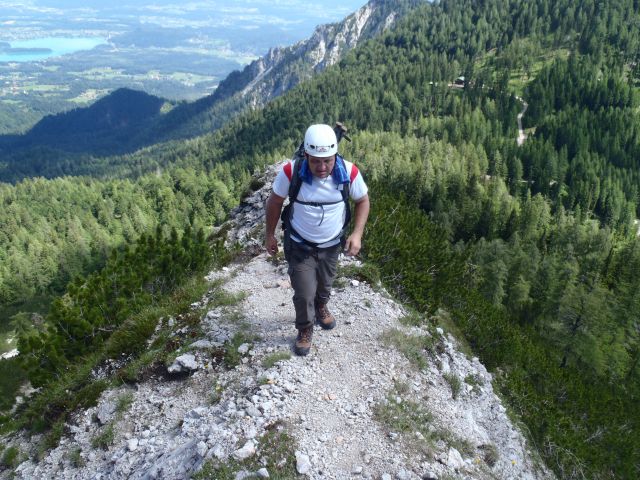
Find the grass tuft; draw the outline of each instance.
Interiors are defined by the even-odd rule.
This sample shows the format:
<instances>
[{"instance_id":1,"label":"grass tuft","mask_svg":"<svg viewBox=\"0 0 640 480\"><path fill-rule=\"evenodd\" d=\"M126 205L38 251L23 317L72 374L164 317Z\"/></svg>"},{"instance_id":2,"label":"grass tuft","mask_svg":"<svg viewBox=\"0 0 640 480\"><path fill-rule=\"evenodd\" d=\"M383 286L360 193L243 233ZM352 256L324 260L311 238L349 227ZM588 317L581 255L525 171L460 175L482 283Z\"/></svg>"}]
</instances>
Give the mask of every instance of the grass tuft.
<instances>
[{"instance_id":1,"label":"grass tuft","mask_svg":"<svg viewBox=\"0 0 640 480\"><path fill-rule=\"evenodd\" d=\"M396 382L393 389L388 393L385 399L374 407L374 418L393 432L403 434L408 441L408 446L424 453L432 457L438 442L443 442L447 445L455 448L464 455L472 456L476 453L472 444L466 440L459 437L445 429L435 426L433 416L423 404L404 398L410 389L408 385Z\"/></svg>"},{"instance_id":2,"label":"grass tuft","mask_svg":"<svg viewBox=\"0 0 640 480\"><path fill-rule=\"evenodd\" d=\"M14 469L19 465L20 461L20 451L18 447L12 446L5 449L1 458L0 463L4 468L10 469Z\"/></svg>"},{"instance_id":3,"label":"grass tuft","mask_svg":"<svg viewBox=\"0 0 640 480\"><path fill-rule=\"evenodd\" d=\"M285 430L283 424L274 424L264 436L259 439L257 447L257 454L253 457L241 462L230 460L226 462L215 460L206 461L201 470L191 477L195 480L235 480L238 471L243 470L251 472L255 472L263 467L267 469L272 480L291 480L305 478L296 473L295 444L293 439Z\"/></svg>"},{"instance_id":4,"label":"grass tuft","mask_svg":"<svg viewBox=\"0 0 640 480\"><path fill-rule=\"evenodd\" d=\"M242 291L235 293L231 293L221 288L214 291L211 300L214 306L234 306L239 305L242 301L246 299L248 295L247 292Z\"/></svg>"},{"instance_id":5,"label":"grass tuft","mask_svg":"<svg viewBox=\"0 0 640 480\"><path fill-rule=\"evenodd\" d=\"M237 332L230 341L226 342L224 348L224 361L228 368L233 368L240 364L244 355L238 352L238 348L244 343L251 344L258 339L256 335L250 335L244 332ZM251 351L251 345L249 349Z\"/></svg>"},{"instance_id":6,"label":"grass tuft","mask_svg":"<svg viewBox=\"0 0 640 480\"><path fill-rule=\"evenodd\" d=\"M402 399L399 395L389 394L385 400L377 405L374 409L374 418L392 430L401 433L413 433L417 431L425 435L429 435L429 426L433 419L432 414L421 405L411 400Z\"/></svg>"},{"instance_id":7,"label":"grass tuft","mask_svg":"<svg viewBox=\"0 0 640 480\"><path fill-rule=\"evenodd\" d=\"M262 366L266 369L272 368L278 361L289 360L291 356L290 352L282 351L278 351L280 352L275 352L266 356L262 361Z\"/></svg>"},{"instance_id":8,"label":"grass tuft","mask_svg":"<svg viewBox=\"0 0 640 480\"><path fill-rule=\"evenodd\" d=\"M464 378L464 382L471 386L474 393L479 393L480 389L480 387L484 385L484 382L481 376L477 374L469 374Z\"/></svg>"},{"instance_id":9,"label":"grass tuft","mask_svg":"<svg viewBox=\"0 0 640 480\"><path fill-rule=\"evenodd\" d=\"M118 398L115 411L118 416L122 416L130 407L134 400L134 395L132 391L127 391L120 395Z\"/></svg>"},{"instance_id":10,"label":"grass tuft","mask_svg":"<svg viewBox=\"0 0 640 480\"><path fill-rule=\"evenodd\" d=\"M483 458L486 464L490 467L494 467L497 462L499 458L499 452L497 447L493 444L486 444L479 447L484 453Z\"/></svg>"},{"instance_id":11,"label":"grass tuft","mask_svg":"<svg viewBox=\"0 0 640 480\"><path fill-rule=\"evenodd\" d=\"M91 444L94 448L100 448L106 450L113 444L115 437L115 429L113 423L109 423L103 427L100 433L99 433L92 439Z\"/></svg>"},{"instance_id":12,"label":"grass tuft","mask_svg":"<svg viewBox=\"0 0 640 480\"><path fill-rule=\"evenodd\" d=\"M421 370L425 369L428 365L427 357L434 358L436 354L442 348L441 339L434 336L423 335L423 336L408 335L396 329L393 329L382 333L382 340L385 344L393 346L399 350L414 366Z\"/></svg>"},{"instance_id":13,"label":"grass tuft","mask_svg":"<svg viewBox=\"0 0 640 480\"><path fill-rule=\"evenodd\" d=\"M353 265L341 266L338 267L338 273L335 277L343 277L352 278L366 282L375 288L381 284L381 274L378 267L369 263L365 263L360 266Z\"/></svg>"},{"instance_id":14,"label":"grass tuft","mask_svg":"<svg viewBox=\"0 0 640 480\"><path fill-rule=\"evenodd\" d=\"M450 387L453 400L457 399L460 393L461 393L462 383L459 377L453 373L444 373L443 377Z\"/></svg>"},{"instance_id":15,"label":"grass tuft","mask_svg":"<svg viewBox=\"0 0 640 480\"><path fill-rule=\"evenodd\" d=\"M210 403L213 405L217 404L221 401L224 389L223 390L223 386L216 382L210 397Z\"/></svg>"},{"instance_id":16,"label":"grass tuft","mask_svg":"<svg viewBox=\"0 0 640 480\"><path fill-rule=\"evenodd\" d=\"M400 318L399 321L402 325L409 326L413 326L420 327L426 323L425 317L417 312L413 311Z\"/></svg>"},{"instance_id":17,"label":"grass tuft","mask_svg":"<svg viewBox=\"0 0 640 480\"><path fill-rule=\"evenodd\" d=\"M68 453L68 459L71 465L76 468L82 468L86 463L82 456L82 448L78 447Z\"/></svg>"}]
</instances>

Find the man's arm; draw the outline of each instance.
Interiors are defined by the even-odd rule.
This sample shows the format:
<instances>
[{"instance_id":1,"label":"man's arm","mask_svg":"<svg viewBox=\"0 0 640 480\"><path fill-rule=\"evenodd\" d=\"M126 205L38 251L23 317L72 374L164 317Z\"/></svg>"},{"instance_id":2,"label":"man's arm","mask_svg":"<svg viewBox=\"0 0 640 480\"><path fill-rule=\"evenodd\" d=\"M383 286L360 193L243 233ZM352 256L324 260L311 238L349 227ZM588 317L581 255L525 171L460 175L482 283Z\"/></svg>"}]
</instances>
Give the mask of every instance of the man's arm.
<instances>
[{"instance_id":1,"label":"man's arm","mask_svg":"<svg viewBox=\"0 0 640 480\"><path fill-rule=\"evenodd\" d=\"M280 217L285 197L281 197L273 192L272 192L266 202L265 206L266 218L265 241L265 247L269 255L275 255L278 251L278 245L275 236L275 230Z\"/></svg>"},{"instance_id":2,"label":"man's arm","mask_svg":"<svg viewBox=\"0 0 640 480\"><path fill-rule=\"evenodd\" d=\"M355 202L355 213L354 228L350 236L346 239L345 250L348 255L354 256L358 254L361 248L362 237L364 232L364 228L368 218L370 206L368 195L366 195Z\"/></svg>"}]
</instances>

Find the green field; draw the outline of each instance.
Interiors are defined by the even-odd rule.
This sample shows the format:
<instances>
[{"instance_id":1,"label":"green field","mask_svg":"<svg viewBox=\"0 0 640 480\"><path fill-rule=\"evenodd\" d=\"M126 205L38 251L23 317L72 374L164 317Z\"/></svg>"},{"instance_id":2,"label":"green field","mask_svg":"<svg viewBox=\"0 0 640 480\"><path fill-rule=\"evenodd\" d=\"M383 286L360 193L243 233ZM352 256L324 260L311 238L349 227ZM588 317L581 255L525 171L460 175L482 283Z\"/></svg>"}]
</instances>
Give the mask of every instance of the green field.
<instances>
[{"instance_id":1,"label":"green field","mask_svg":"<svg viewBox=\"0 0 640 480\"><path fill-rule=\"evenodd\" d=\"M85 104L90 103L107 94L108 90L93 89L89 89L75 97L68 100L74 103L81 104Z\"/></svg>"},{"instance_id":2,"label":"green field","mask_svg":"<svg viewBox=\"0 0 640 480\"><path fill-rule=\"evenodd\" d=\"M565 58L569 57L570 50L562 47L550 50L543 47L526 39L522 39L513 43L498 55L495 49L477 58L474 64L474 71L490 71L493 82L497 80L500 72L506 68L509 72L508 89L521 97L525 87L543 68L559 58Z\"/></svg>"}]
</instances>

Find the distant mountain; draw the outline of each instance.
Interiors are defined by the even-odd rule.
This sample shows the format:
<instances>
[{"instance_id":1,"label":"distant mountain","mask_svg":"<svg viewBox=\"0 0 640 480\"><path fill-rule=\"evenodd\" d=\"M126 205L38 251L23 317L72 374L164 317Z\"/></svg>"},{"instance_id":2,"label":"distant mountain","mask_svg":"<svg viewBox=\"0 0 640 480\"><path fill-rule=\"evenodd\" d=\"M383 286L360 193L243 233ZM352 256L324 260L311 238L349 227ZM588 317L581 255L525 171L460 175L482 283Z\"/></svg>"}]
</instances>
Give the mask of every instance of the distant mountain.
<instances>
[{"instance_id":1,"label":"distant mountain","mask_svg":"<svg viewBox=\"0 0 640 480\"><path fill-rule=\"evenodd\" d=\"M161 114L162 108L168 101L143 92L123 88L115 91L86 108L79 108L66 112L46 116L24 135L0 137L0 152L8 153L13 150L37 146L44 146L71 152L86 152L94 154L122 153L130 147L130 138L133 132L145 127Z\"/></svg>"}]
</instances>

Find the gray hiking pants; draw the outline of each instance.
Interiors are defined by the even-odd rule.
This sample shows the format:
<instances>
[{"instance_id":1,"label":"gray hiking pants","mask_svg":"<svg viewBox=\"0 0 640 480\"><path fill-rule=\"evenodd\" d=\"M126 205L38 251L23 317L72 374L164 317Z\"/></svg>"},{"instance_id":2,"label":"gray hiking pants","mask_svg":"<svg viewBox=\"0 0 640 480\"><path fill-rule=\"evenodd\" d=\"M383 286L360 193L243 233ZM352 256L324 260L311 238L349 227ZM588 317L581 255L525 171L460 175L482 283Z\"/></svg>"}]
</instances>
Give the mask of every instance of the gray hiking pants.
<instances>
[{"instance_id":1,"label":"gray hiking pants","mask_svg":"<svg viewBox=\"0 0 640 480\"><path fill-rule=\"evenodd\" d=\"M295 325L297 329L305 328L311 326L315 323L315 310L316 304L326 304L330 296L332 284L336 274L338 257L341 249L341 245L320 249L310 247L291 240L286 256L289 264L288 271L294 292L293 301L296 314Z\"/></svg>"}]
</instances>

